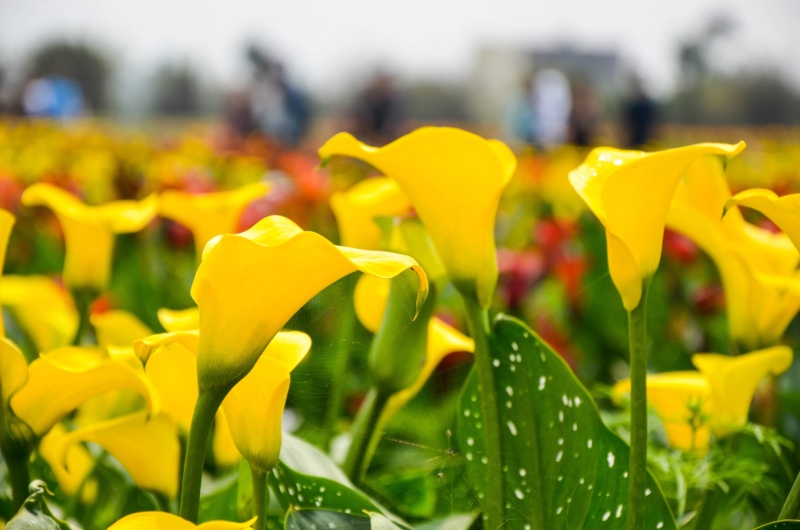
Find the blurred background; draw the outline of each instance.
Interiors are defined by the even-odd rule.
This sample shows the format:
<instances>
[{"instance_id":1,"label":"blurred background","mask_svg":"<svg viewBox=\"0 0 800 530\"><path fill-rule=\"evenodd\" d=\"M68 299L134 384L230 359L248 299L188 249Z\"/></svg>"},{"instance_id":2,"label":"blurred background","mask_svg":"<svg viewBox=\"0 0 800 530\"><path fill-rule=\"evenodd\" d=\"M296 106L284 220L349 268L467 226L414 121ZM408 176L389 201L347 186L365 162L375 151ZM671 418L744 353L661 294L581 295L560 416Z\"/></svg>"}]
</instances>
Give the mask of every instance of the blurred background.
<instances>
[{"instance_id":1,"label":"blurred background","mask_svg":"<svg viewBox=\"0 0 800 530\"><path fill-rule=\"evenodd\" d=\"M189 1L1 0L0 5L0 107L5 114L50 115L66 120L88 114L155 131L197 121L222 123L238 135L259 131L292 145L316 145L332 131L345 129L377 142L387 141L423 121L453 123L512 141L546 147L558 143L643 145L663 134L673 125L786 125L800 122L800 32L796 31L800 5L792 0L745 1L681 0L644 5L638 0L537 2L514 0L484 2L456 0L387 2L341 0L337 2L232 0L202 5Z\"/></svg>"}]
</instances>

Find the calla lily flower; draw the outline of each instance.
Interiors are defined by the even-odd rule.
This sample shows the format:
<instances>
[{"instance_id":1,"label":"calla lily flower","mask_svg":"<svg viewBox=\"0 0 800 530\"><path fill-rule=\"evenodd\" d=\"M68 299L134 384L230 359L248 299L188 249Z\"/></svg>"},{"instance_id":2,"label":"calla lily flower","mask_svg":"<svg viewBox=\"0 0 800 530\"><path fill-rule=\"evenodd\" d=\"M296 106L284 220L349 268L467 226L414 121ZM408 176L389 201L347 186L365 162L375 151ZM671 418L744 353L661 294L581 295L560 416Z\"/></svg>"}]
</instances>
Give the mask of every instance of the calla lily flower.
<instances>
[{"instance_id":1,"label":"calla lily flower","mask_svg":"<svg viewBox=\"0 0 800 530\"><path fill-rule=\"evenodd\" d=\"M678 187L667 217L667 226L690 238L713 259L718 268L726 294L728 319L731 337L748 350L777 344L791 320L800 308L800 275L796 271L800 256L786 235L773 233L745 222L738 210L730 210L722 219L719 214L730 197L730 191L724 178L722 162L713 157L704 157L693 164Z\"/></svg>"},{"instance_id":2,"label":"calla lily flower","mask_svg":"<svg viewBox=\"0 0 800 530\"><path fill-rule=\"evenodd\" d=\"M415 381L409 386L391 396L386 404L379 423L383 426L409 401L421 390L435 369L446 356L455 352L474 352L474 341L437 317L432 317L429 322L426 356L422 370ZM390 285L390 281L364 275L355 286L354 301L357 317L364 327L373 333L378 332L387 303Z\"/></svg>"},{"instance_id":3,"label":"calla lily flower","mask_svg":"<svg viewBox=\"0 0 800 530\"><path fill-rule=\"evenodd\" d=\"M39 454L50 467L64 493L71 496L81 493L81 499L86 503L92 503L96 499L98 488L97 480L89 477L95 466L95 458L83 447L79 445L73 445L67 450L66 455L62 454L62 444L68 432L62 425L56 424L40 441L38 449Z\"/></svg>"},{"instance_id":4,"label":"calla lily flower","mask_svg":"<svg viewBox=\"0 0 800 530\"><path fill-rule=\"evenodd\" d=\"M630 312L638 306L642 297L643 285L655 272L660 261L664 229L669 206L678 183L694 161L704 156L717 155L728 160L743 150L746 145L741 141L738 145L716 144L700 144L650 153L604 148L595 148L582 165L570 173L569 178L572 185L605 227L610 275L622 298L624 307Z\"/></svg>"},{"instance_id":5,"label":"calla lily flower","mask_svg":"<svg viewBox=\"0 0 800 530\"><path fill-rule=\"evenodd\" d=\"M2 267L5 262L5 257L8 243L13 226L15 222L15 217L10 213L0 208L0 274L2 271ZM5 332L4 325L1 318L0 321L0 336L5 336Z\"/></svg>"},{"instance_id":6,"label":"calla lily flower","mask_svg":"<svg viewBox=\"0 0 800 530\"><path fill-rule=\"evenodd\" d=\"M784 346L776 346L747 354L733 357L716 354L697 354L692 357L693 364L698 368L697 372L672 372L650 375L647 379L647 391L648 401L662 420L670 445L682 450L704 452L708 449L711 432L720 438L740 428L746 423L751 401L760 381L768 375L779 375L788 369L792 361L792 350ZM623 380L615 385L612 394L617 402L630 391L630 380Z\"/></svg>"},{"instance_id":7,"label":"calla lily flower","mask_svg":"<svg viewBox=\"0 0 800 530\"><path fill-rule=\"evenodd\" d=\"M232 389L223 402L222 406L232 438L238 450L255 471L267 474L277 463L282 440L281 421L290 383L290 373L308 353L311 345L311 338L303 332L284 332L277 335L249 373Z\"/></svg>"},{"instance_id":8,"label":"calla lily flower","mask_svg":"<svg viewBox=\"0 0 800 530\"><path fill-rule=\"evenodd\" d=\"M86 442L96 443L117 460L139 487L159 493L170 499L178 495L180 448L175 424L169 416L162 412L149 418L147 413L129 415L74 430L61 439L59 450L62 464L69 464L68 456L75 443ZM62 469L61 474L71 469Z\"/></svg>"},{"instance_id":9,"label":"calla lily flower","mask_svg":"<svg viewBox=\"0 0 800 530\"><path fill-rule=\"evenodd\" d=\"M423 127L381 148L365 145L347 133L338 133L318 150L323 162L334 155L350 156L367 162L397 182L423 222L454 285L462 292L477 299L484 308L489 306L497 281L497 267L494 236L494 222L501 194L515 171L516 160L510 149L504 143L494 140L486 140L474 134L459 129L443 127Z\"/></svg>"},{"instance_id":10,"label":"calla lily flower","mask_svg":"<svg viewBox=\"0 0 800 530\"><path fill-rule=\"evenodd\" d=\"M199 330L199 310L195 307L182 310L172 310L164 308L158 310L157 315L159 322L167 332L174 332L195 330Z\"/></svg>"},{"instance_id":11,"label":"calla lily flower","mask_svg":"<svg viewBox=\"0 0 800 530\"><path fill-rule=\"evenodd\" d=\"M272 216L262 220L249 230L239 234L219 236L207 245L191 291L200 311L200 329L198 351L198 377L200 388L219 389L230 388L250 371L271 340L295 312L322 289L352 272L358 271L389 279L410 268L416 273L417 285L416 312L426 297L428 286L425 273L412 258L386 252L368 251L336 246L317 234L303 231L287 218Z\"/></svg>"},{"instance_id":12,"label":"calla lily flower","mask_svg":"<svg viewBox=\"0 0 800 530\"><path fill-rule=\"evenodd\" d=\"M380 249L381 232L374 220L378 217L383 216L390 217L407 215L411 210L411 204L402 191L396 181L385 177L374 177L359 182L345 192L333 193L329 201L339 227L341 244L351 247L365 249Z\"/></svg>"},{"instance_id":13,"label":"calla lily flower","mask_svg":"<svg viewBox=\"0 0 800 530\"><path fill-rule=\"evenodd\" d=\"M178 516L162 512L139 512L127 516L113 524L107 530L238 530L249 529L256 521L255 517L246 522L238 523L223 521L211 521L196 525Z\"/></svg>"},{"instance_id":14,"label":"calla lily flower","mask_svg":"<svg viewBox=\"0 0 800 530\"><path fill-rule=\"evenodd\" d=\"M47 351L69 345L77 332L79 319L77 312L69 294L60 284L48 276L34 275L29 276L7 275L2 277L2 305L7 307L16 321L30 338L38 351Z\"/></svg>"},{"instance_id":15,"label":"calla lily flower","mask_svg":"<svg viewBox=\"0 0 800 530\"><path fill-rule=\"evenodd\" d=\"M208 241L217 235L237 232L239 220L245 208L253 201L265 195L270 187L264 183L259 182L245 185L235 190L201 194L195 194L174 190L167 190L161 193L159 199L159 212L161 216L176 221L190 229L194 237L198 260L202 253L203 249Z\"/></svg>"},{"instance_id":16,"label":"calla lily flower","mask_svg":"<svg viewBox=\"0 0 800 530\"><path fill-rule=\"evenodd\" d=\"M44 435L60 420L90 398L109 391L128 390L141 395L144 399L148 410L153 413L159 409L158 397L154 387L144 374L132 368L126 363L114 360L95 348L66 347L43 354L29 366L17 366L14 370L16 391L11 398L11 407L16 415L29 426L38 437Z\"/></svg>"},{"instance_id":17,"label":"calla lily flower","mask_svg":"<svg viewBox=\"0 0 800 530\"><path fill-rule=\"evenodd\" d=\"M36 183L27 188L22 196L22 203L27 206L46 206L54 212L60 221L64 234L66 253L63 275L64 282L71 290L82 289L100 292L107 284L109 279L114 239L114 234L140 231L156 216L157 198L152 195L140 201L116 201L97 206L88 206L71 194L55 186L45 183Z\"/></svg>"},{"instance_id":18,"label":"calla lily flower","mask_svg":"<svg viewBox=\"0 0 800 530\"><path fill-rule=\"evenodd\" d=\"M95 313L90 316L90 321L96 332L98 344L104 348L131 348L134 342L145 337L152 335L153 331L137 317L128 311L120 310L112 310L99 313Z\"/></svg>"},{"instance_id":19,"label":"calla lily flower","mask_svg":"<svg viewBox=\"0 0 800 530\"><path fill-rule=\"evenodd\" d=\"M727 211L734 205L748 207L760 212L774 222L790 239L796 248L800 249L800 194L792 194L780 197L770 190L764 189L751 189L740 192L725 203L726 216L731 214Z\"/></svg>"}]
</instances>

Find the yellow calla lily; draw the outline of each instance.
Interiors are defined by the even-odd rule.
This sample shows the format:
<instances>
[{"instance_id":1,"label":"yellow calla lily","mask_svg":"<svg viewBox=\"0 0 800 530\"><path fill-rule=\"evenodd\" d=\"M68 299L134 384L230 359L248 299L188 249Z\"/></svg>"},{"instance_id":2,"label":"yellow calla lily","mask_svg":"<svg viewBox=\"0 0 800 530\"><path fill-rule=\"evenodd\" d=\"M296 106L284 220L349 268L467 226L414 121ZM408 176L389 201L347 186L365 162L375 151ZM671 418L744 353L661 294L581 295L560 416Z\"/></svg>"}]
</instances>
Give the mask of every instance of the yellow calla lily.
<instances>
[{"instance_id":1,"label":"yellow calla lily","mask_svg":"<svg viewBox=\"0 0 800 530\"><path fill-rule=\"evenodd\" d=\"M120 310L112 310L93 314L89 318L96 332L98 344L103 348L116 347L131 347L136 340L152 335L152 331L137 317L128 311Z\"/></svg>"},{"instance_id":2,"label":"yellow calla lily","mask_svg":"<svg viewBox=\"0 0 800 530\"><path fill-rule=\"evenodd\" d=\"M127 516L110 526L107 530L238 530L249 529L256 521L255 517L248 521L240 523L229 522L225 521L211 521L196 525L178 516L162 512L139 512Z\"/></svg>"},{"instance_id":3,"label":"yellow calla lily","mask_svg":"<svg viewBox=\"0 0 800 530\"><path fill-rule=\"evenodd\" d=\"M2 273L2 268L5 262L5 257L8 243L13 226L15 222L15 217L10 213L0 208L0 273ZM4 324L0 321L0 336L5 336Z\"/></svg>"},{"instance_id":4,"label":"yellow calla lily","mask_svg":"<svg viewBox=\"0 0 800 530\"><path fill-rule=\"evenodd\" d=\"M93 442L100 446L118 461L139 487L159 493L170 499L174 498L178 492L180 448L175 425L171 418L165 413L159 413L149 418L146 412L118 418L72 431L61 440L59 450L61 463L69 463L67 458L73 445L82 442Z\"/></svg>"},{"instance_id":5,"label":"yellow calla lily","mask_svg":"<svg viewBox=\"0 0 800 530\"><path fill-rule=\"evenodd\" d=\"M477 298L484 308L490 304L497 280L497 267L494 237L494 222L501 194L512 176L516 166L516 158L506 145L496 140L487 140L463 130L445 127L423 127L381 148L365 145L347 133L339 133L326 142L318 151L323 161L334 155L350 156L365 161L396 181L422 220L453 283L460 291Z\"/></svg>"},{"instance_id":6,"label":"yellow calla lily","mask_svg":"<svg viewBox=\"0 0 800 530\"><path fill-rule=\"evenodd\" d=\"M0 398L3 406L8 406L12 397L24 386L28 379L28 367L24 356L17 346L10 340L4 337L0 337Z\"/></svg>"},{"instance_id":7,"label":"yellow calla lily","mask_svg":"<svg viewBox=\"0 0 800 530\"><path fill-rule=\"evenodd\" d=\"M414 383L390 397L381 416L380 425L384 425L409 401L420 391L440 362L451 353L462 351L474 352L474 341L436 317L429 320L426 356L422 370ZM390 281L370 276L363 276L358 281L354 294L354 302L357 317L364 327L373 333L377 332L382 320L389 294Z\"/></svg>"},{"instance_id":8,"label":"yellow calla lily","mask_svg":"<svg viewBox=\"0 0 800 530\"><path fill-rule=\"evenodd\" d=\"M720 434L724 434L743 425L746 421L752 398L760 381L768 375L778 375L788 370L792 362L792 350L784 345L769 348L734 357L715 354L697 354L692 357L692 362L709 381L714 403L714 428Z\"/></svg>"},{"instance_id":9,"label":"yellow calla lily","mask_svg":"<svg viewBox=\"0 0 800 530\"><path fill-rule=\"evenodd\" d=\"M217 235L236 232L239 220L243 211L252 201L265 195L269 190L269 186L265 183L258 182L245 185L235 190L201 194L195 194L174 190L167 190L161 193L159 199L159 212L161 216L176 221L190 229L194 237L197 256L201 256L204 247L208 241Z\"/></svg>"},{"instance_id":10,"label":"yellow calla lily","mask_svg":"<svg viewBox=\"0 0 800 530\"><path fill-rule=\"evenodd\" d=\"M734 357L715 354L697 354L692 357L693 364L698 368L697 372L671 372L647 376L647 400L661 419L670 445L683 450L706 452L712 431L716 436L724 436L746 424L751 401L760 381L769 374L777 375L786 371L792 363L792 350L784 346L777 346ZM615 384L611 394L618 403L624 395L630 394L631 382L627 379Z\"/></svg>"},{"instance_id":11,"label":"yellow calla lily","mask_svg":"<svg viewBox=\"0 0 800 530\"><path fill-rule=\"evenodd\" d=\"M43 460L48 464L53 472L60 487L66 495L72 496L81 491L81 499L86 503L92 503L96 499L98 488L97 480L93 478L88 478L95 466L95 459L85 448L79 445L73 445L67 450L66 455L62 455L62 446L64 438L68 436L68 432L61 424L56 424L40 441L38 451Z\"/></svg>"},{"instance_id":12,"label":"yellow calla lily","mask_svg":"<svg viewBox=\"0 0 800 530\"><path fill-rule=\"evenodd\" d=\"M572 185L605 227L610 275L622 298L624 307L630 312L638 306L642 296L643 285L655 272L660 261L664 229L669 206L678 183L694 161L704 156L717 155L730 159L744 149L745 144L741 142L735 146L726 144L699 144L651 153L604 148L595 148L582 165L570 173L569 178Z\"/></svg>"},{"instance_id":13,"label":"yellow calla lily","mask_svg":"<svg viewBox=\"0 0 800 530\"><path fill-rule=\"evenodd\" d=\"M2 289L0 293L2 305L7 307L14 318L31 339L38 351L47 351L68 345L71 343L77 331L79 318L74 305L68 292L50 277L39 275L24 276L14 275L2 276Z\"/></svg>"},{"instance_id":14,"label":"yellow calla lily","mask_svg":"<svg viewBox=\"0 0 800 530\"><path fill-rule=\"evenodd\" d=\"M340 233L340 240L342 244L351 247L365 249L380 249L381 232L374 219L380 216L394 217L408 214L411 210L411 204L395 181L385 177L374 177L359 182L345 192L333 193L330 199L331 208L336 218Z\"/></svg>"},{"instance_id":15,"label":"yellow calla lily","mask_svg":"<svg viewBox=\"0 0 800 530\"><path fill-rule=\"evenodd\" d=\"M713 157L706 157L695 162L679 185L667 216L667 226L689 237L713 259L718 268L726 294L728 319L731 337L748 350L776 344L800 307L800 276L796 271L800 255L785 235L772 233L745 222L738 210L731 210L722 219L719 214L730 197L730 192L724 178L722 162Z\"/></svg>"},{"instance_id":16,"label":"yellow calla lily","mask_svg":"<svg viewBox=\"0 0 800 530\"><path fill-rule=\"evenodd\" d=\"M647 400L661 420L670 446L684 451L706 452L709 446L711 430L709 424L712 413L712 399L710 385L708 379L698 372L685 371L647 375ZM627 379L616 384L612 390L612 395L617 403L622 401L622 397L630 393L631 381Z\"/></svg>"},{"instance_id":17,"label":"yellow calla lily","mask_svg":"<svg viewBox=\"0 0 800 530\"><path fill-rule=\"evenodd\" d=\"M219 410L215 417L215 425L212 442L212 449L215 465L222 467L232 467L239 462L241 456L231 435L227 420L223 410Z\"/></svg>"},{"instance_id":18,"label":"yellow calla lily","mask_svg":"<svg viewBox=\"0 0 800 530\"><path fill-rule=\"evenodd\" d=\"M115 234L141 231L155 216L157 207L156 195L152 195L140 201L116 201L97 206L88 206L71 194L57 187L47 183L37 183L28 187L22 195L22 203L27 206L45 206L51 209L60 221L64 234L66 253L63 275L64 283L71 289L88 289L94 291L102 290L108 282Z\"/></svg>"},{"instance_id":19,"label":"yellow calla lily","mask_svg":"<svg viewBox=\"0 0 800 530\"><path fill-rule=\"evenodd\" d=\"M172 310L164 308L159 309L157 313L158 320L167 332L174 332L195 330L199 330L199 309L195 307L182 310Z\"/></svg>"},{"instance_id":20,"label":"yellow calla lily","mask_svg":"<svg viewBox=\"0 0 800 530\"><path fill-rule=\"evenodd\" d=\"M789 237L796 248L800 249L800 194L792 194L780 197L771 190L763 189L751 189L740 192L725 203L726 216L731 214L727 212L734 205L748 207L760 212L771 220Z\"/></svg>"},{"instance_id":21,"label":"yellow calla lily","mask_svg":"<svg viewBox=\"0 0 800 530\"><path fill-rule=\"evenodd\" d=\"M159 407L157 394L152 384L144 375L127 364L110 358L99 350L88 348L66 347L43 354L27 368L28 381L11 397L11 406L16 415L30 427L36 435L41 436L48 432L57 422L90 398L109 391L124 390L135 392L143 397L149 411L156 412Z\"/></svg>"},{"instance_id":22,"label":"yellow calla lily","mask_svg":"<svg viewBox=\"0 0 800 530\"><path fill-rule=\"evenodd\" d=\"M253 369L232 389L223 402L222 407L226 417L231 436L238 450L254 470L267 473L276 465L279 456L282 438L281 421L290 383L290 373L305 356L311 347L311 338L303 332L282 332L275 337L259 359Z\"/></svg>"},{"instance_id":23,"label":"yellow calla lily","mask_svg":"<svg viewBox=\"0 0 800 530\"><path fill-rule=\"evenodd\" d=\"M200 311L200 332L198 350L198 375L200 388L220 389L229 388L248 373L274 336L296 311L321 290L340 278L357 271L387 278L393 277L410 268L418 278L416 308L420 308L428 289L426 275L412 258L387 252L369 251L335 246L318 234L303 231L287 218L272 216L262 220L249 230L240 234L219 236L207 245L191 291Z\"/></svg>"}]
</instances>

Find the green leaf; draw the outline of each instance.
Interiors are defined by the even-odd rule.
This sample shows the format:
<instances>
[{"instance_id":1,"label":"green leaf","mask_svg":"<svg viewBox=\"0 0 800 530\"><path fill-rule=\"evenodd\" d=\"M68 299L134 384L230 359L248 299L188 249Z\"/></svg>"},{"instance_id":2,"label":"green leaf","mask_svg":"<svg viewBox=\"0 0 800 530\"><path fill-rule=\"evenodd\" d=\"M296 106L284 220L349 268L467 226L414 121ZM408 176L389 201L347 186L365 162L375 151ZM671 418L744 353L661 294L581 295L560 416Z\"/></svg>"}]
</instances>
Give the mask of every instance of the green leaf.
<instances>
[{"instance_id":1,"label":"green leaf","mask_svg":"<svg viewBox=\"0 0 800 530\"><path fill-rule=\"evenodd\" d=\"M51 511L45 499L45 494L53 495L48 489L45 483L40 480L34 480L29 487L29 495L18 512L8 523L5 528L9 530L73 530L72 526L56 517Z\"/></svg>"},{"instance_id":2,"label":"green leaf","mask_svg":"<svg viewBox=\"0 0 800 530\"><path fill-rule=\"evenodd\" d=\"M540 337L518 320L501 315L494 323L490 344L500 418L504 471L504 492L486 492L485 462L481 412L476 373L472 374L465 387L459 412L458 445L467 462L468 475L480 502L503 502L509 523L526 523L515 527L540 530L571 529L625 529L629 447L603 424L594 401L566 364ZM650 476L646 499L646 530L676 530L677 526L659 487Z\"/></svg>"},{"instance_id":3,"label":"green leaf","mask_svg":"<svg viewBox=\"0 0 800 530\"><path fill-rule=\"evenodd\" d=\"M771 523L758 527L754 530L800 530L800 521L796 520L785 520Z\"/></svg>"},{"instance_id":4,"label":"green leaf","mask_svg":"<svg viewBox=\"0 0 800 530\"><path fill-rule=\"evenodd\" d=\"M477 514L473 513L471 514L463 514L453 515L445 518L432 521L416 526L414 530L469 530L477 518Z\"/></svg>"},{"instance_id":5,"label":"green leaf","mask_svg":"<svg viewBox=\"0 0 800 530\"><path fill-rule=\"evenodd\" d=\"M368 517L352 515L334 511L326 510L297 510L288 513L284 524L286 530L307 530L311 528L327 529L328 528L347 528L362 529L366 530L370 529L370 520Z\"/></svg>"}]
</instances>

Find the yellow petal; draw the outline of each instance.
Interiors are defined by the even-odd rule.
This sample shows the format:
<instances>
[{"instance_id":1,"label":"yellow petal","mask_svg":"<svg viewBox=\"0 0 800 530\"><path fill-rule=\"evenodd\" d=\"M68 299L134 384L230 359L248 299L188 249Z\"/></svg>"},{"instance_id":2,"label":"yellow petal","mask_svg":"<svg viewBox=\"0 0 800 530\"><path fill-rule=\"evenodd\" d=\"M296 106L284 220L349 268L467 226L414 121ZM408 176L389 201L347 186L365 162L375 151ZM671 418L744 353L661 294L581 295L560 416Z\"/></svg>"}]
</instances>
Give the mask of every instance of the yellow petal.
<instances>
[{"instance_id":1,"label":"yellow petal","mask_svg":"<svg viewBox=\"0 0 800 530\"><path fill-rule=\"evenodd\" d=\"M139 512L127 516L121 519L108 528L108 530L225 530L240 530L251 528L256 519L255 517L247 522L237 523L222 521L210 521L197 526L190 522L177 516L163 512Z\"/></svg>"},{"instance_id":2,"label":"yellow petal","mask_svg":"<svg viewBox=\"0 0 800 530\"><path fill-rule=\"evenodd\" d=\"M12 228L15 222L15 217L8 211L0 209L0 274L2 272L5 261L6 251ZM5 333L2 321L0 320L0 336L4 335Z\"/></svg>"},{"instance_id":3,"label":"yellow petal","mask_svg":"<svg viewBox=\"0 0 800 530\"><path fill-rule=\"evenodd\" d=\"M303 360L308 353L311 347L311 340L310 336L303 332L297 331L283 331L276 334L276 335L261 355L274 359L290 372L294 370L299 363Z\"/></svg>"},{"instance_id":4,"label":"yellow petal","mask_svg":"<svg viewBox=\"0 0 800 530\"><path fill-rule=\"evenodd\" d=\"M195 307L182 310L172 310L164 308L158 310L157 316L161 324L167 332L189 331L199 329L199 309Z\"/></svg>"},{"instance_id":5,"label":"yellow petal","mask_svg":"<svg viewBox=\"0 0 800 530\"><path fill-rule=\"evenodd\" d=\"M97 340L100 346L105 348L112 347L129 347L133 345L136 340L152 335L153 332L137 317L131 313L123 310L113 310L100 313L95 313L90 316L90 322L94 327L97 334Z\"/></svg>"},{"instance_id":6,"label":"yellow petal","mask_svg":"<svg viewBox=\"0 0 800 530\"><path fill-rule=\"evenodd\" d=\"M379 422L384 425L409 401L418 394L441 361L448 355L455 352L474 352L474 341L434 316L430 321L428 331L428 337L426 357L422 370L414 383L410 386L393 395L388 401Z\"/></svg>"},{"instance_id":7,"label":"yellow petal","mask_svg":"<svg viewBox=\"0 0 800 530\"><path fill-rule=\"evenodd\" d=\"M234 386L223 402L222 406L226 417L232 438L238 450L253 468L267 474L277 462L281 445L281 420L290 383L290 373L282 364L271 358L262 356L248 374Z\"/></svg>"},{"instance_id":8,"label":"yellow petal","mask_svg":"<svg viewBox=\"0 0 800 530\"><path fill-rule=\"evenodd\" d=\"M141 361L146 366L151 355L160 347L166 344L178 343L193 353L196 353L198 348L199 332L196 330L178 331L157 334L148 336L135 341L133 345L135 354Z\"/></svg>"},{"instance_id":9,"label":"yellow petal","mask_svg":"<svg viewBox=\"0 0 800 530\"><path fill-rule=\"evenodd\" d=\"M793 194L780 197L770 190L764 189L750 189L741 192L726 202L725 209L727 210L734 205L744 206L760 212L774 222L791 240L795 247L800 248L800 194Z\"/></svg>"},{"instance_id":10,"label":"yellow petal","mask_svg":"<svg viewBox=\"0 0 800 530\"><path fill-rule=\"evenodd\" d=\"M0 337L0 398L3 400L0 406L7 407L11 397L21 389L25 384L28 378L28 367L24 356L17 346L10 340L4 337Z\"/></svg>"},{"instance_id":11,"label":"yellow petal","mask_svg":"<svg viewBox=\"0 0 800 530\"><path fill-rule=\"evenodd\" d=\"M82 486L84 492L82 499L86 502L93 503L97 492L97 482L93 479L86 481L95 466L95 459L85 448L79 445L73 445L67 449L66 458L62 453L62 446L68 431L60 424L56 424L40 441L38 451L40 455L50 467L55 476L59 486L67 496L74 496Z\"/></svg>"},{"instance_id":12,"label":"yellow petal","mask_svg":"<svg viewBox=\"0 0 800 530\"><path fill-rule=\"evenodd\" d=\"M191 291L200 311L200 341L198 347L198 374L201 390L206 387L228 388L244 376L253 366L270 341L296 311L321 290L340 278L357 271L387 278L393 277L408 269L415 270L418 281L417 310L425 299L428 287L426 275L412 258L387 252L367 251L335 246L318 234L303 231L289 220L278 216L272 216L262 220L251 229L240 234L220 236L207 245Z\"/></svg>"},{"instance_id":13,"label":"yellow petal","mask_svg":"<svg viewBox=\"0 0 800 530\"><path fill-rule=\"evenodd\" d=\"M672 197L681 178L695 161L704 156L717 155L730 159L744 149L744 142L735 146L724 144L700 144L652 153L604 148L594 149L581 166L570 173L569 178L573 186L603 224L608 238L614 237L614 243L609 242L609 271L628 311L635 309L640 302L642 282L654 274L660 260L665 222Z\"/></svg>"},{"instance_id":14,"label":"yellow petal","mask_svg":"<svg viewBox=\"0 0 800 530\"><path fill-rule=\"evenodd\" d=\"M222 467L231 467L235 465L239 462L241 455L237 449L229 429L226 417L223 410L219 409L215 417L215 424L212 442L212 448L215 465Z\"/></svg>"},{"instance_id":15,"label":"yellow petal","mask_svg":"<svg viewBox=\"0 0 800 530\"><path fill-rule=\"evenodd\" d=\"M381 232L374 219L381 216L388 217L402 216L410 212L411 204L395 181L384 177L377 177L364 180L358 183L345 192L333 193L330 199L331 207L336 218L340 233L341 244L351 247L374 250L380 249Z\"/></svg>"},{"instance_id":16,"label":"yellow petal","mask_svg":"<svg viewBox=\"0 0 800 530\"><path fill-rule=\"evenodd\" d=\"M47 351L69 345L77 332L78 322L78 315L70 296L57 282L47 276L35 275L27 276L7 275L2 277L2 288L0 292L2 299L2 305L8 307L13 317L34 343L38 351Z\"/></svg>"},{"instance_id":17,"label":"yellow petal","mask_svg":"<svg viewBox=\"0 0 800 530\"><path fill-rule=\"evenodd\" d=\"M516 160L510 149L499 141L487 140L466 131L444 127L423 127L381 148L365 145L346 132L337 134L320 148L319 153L323 161L334 155L349 156L363 160L397 182L422 220L453 283L461 290L477 296L483 306L488 308L497 280L497 268L494 237L495 218L501 194L515 170Z\"/></svg>"},{"instance_id":18,"label":"yellow petal","mask_svg":"<svg viewBox=\"0 0 800 530\"><path fill-rule=\"evenodd\" d=\"M390 280L367 275L365 275L359 278L354 291L354 306L357 317L363 326L372 333L377 333L380 326L388 299L391 282Z\"/></svg>"},{"instance_id":19,"label":"yellow petal","mask_svg":"<svg viewBox=\"0 0 800 530\"><path fill-rule=\"evenodd\" d=\"M159 201L159 211L162 216L177 221L191 230L195 240L197 255L200 256L205 245L209 240L217 235L236 232L239 220L244 209L254 200L266 194L270 188L267 184L258 182L246 185L234 190L203 194L195 194L174 190L167 190L161 193Z\"/></svg>"},{"instance_id":20,"label":"yellow petal","mask_svg":"<svg viewBox=\"0 0 800 530\"><path fill-rule=\"evenodd\" d=\"M28 187L22 195L22 203L27 206L41 205L50 208L56 215L61 223L64 234L66 250L64 270L64 283L71 288L89 288L97 290L104 288L108 281L110 271L114 234L140 231L155 217L157 205L156 196L152 195L140 201L117 201L98 206L88 206L66 191L47 183L37 183Z\"/></svg>"},{"instance_id":21,"label":"yellow petal","mask_svg":"<svg viewBox=\"0 0 800 530\"><path fill-rule=\"evenodd\" d=\"M72 431L63 438L60 448L61 460L63 462L73 444L85 441L96 443L116 459L129 474L138 487L160 493L171 499L176 496L178 487L180 449L175 424L166 414L160 413L148 419L146 413L127 416Z\"/></svg>"},{"instance_id":22,"label":"yellow petal","mask_svg":"<svg viewBox=\"0 0 800 530\"><path fill-rule=\"evenodd\" d=\"M714 403L714 429L722 435L746 423L750 404L759 382L769 374L777 375L786 371L792 363L792 350L785 346L776 346L735 357L713 354L697 354L692 357L692 362L709 381Z\"/></svg>"},{"instance_id":23,"label":"yellow petal","mask_svg":"<svg viewBox=\"0 0 800 530\"><path fill-rule=\"evenodd\" d=\"M17 416L30 426L37 435L42 436L57 422L90 398L109 391L124 390L135 392L144 398L150 411L158 411L158 396L151 382L145 376L128 365L110 358L96 350L74 347L67 347L43 354L28 367L28 382L11 398L11 405Z\"/></svg>"},{"instance_id":24,"label":"yellow petal","mask_svg":"<svg viewBox=\"0 0 800 530\"><path fill-rule=\"evenodd\" d=\"M188 434L191 424L193 414L198 395L197 380L196 355L178 342L160 345L150 357L145 367L145 372L157 390L160 398L161 409L175 421L184 434Z\"/></svg>"},{"instance_id":25,"label":"yellow petal","mask_svg":"<svg viewBox=\"0 0 800 530\"><path fill-rule=\"evenodd\" d=\"M647 376L647 396L649 405L653 408L661 420L670 446L686 451L695 451L703 453L707 450L710 438L709 419L713 414L712 394L708 379L698 372L669 372ZM621 397L630 393L630 380L626 379L616 384L612 390L612 395L617 403L621 401Z\"/></svg>"}]
</instances>

